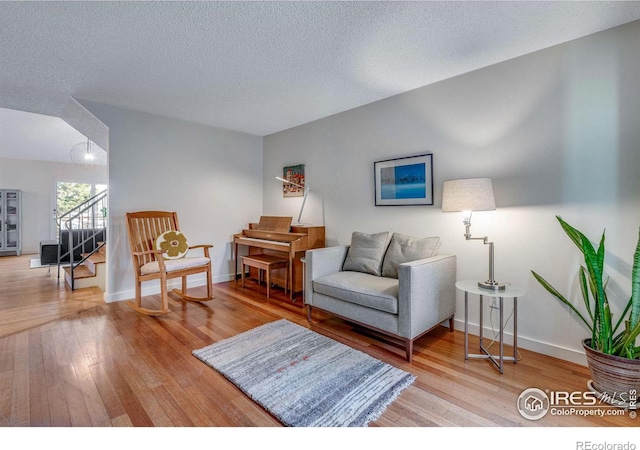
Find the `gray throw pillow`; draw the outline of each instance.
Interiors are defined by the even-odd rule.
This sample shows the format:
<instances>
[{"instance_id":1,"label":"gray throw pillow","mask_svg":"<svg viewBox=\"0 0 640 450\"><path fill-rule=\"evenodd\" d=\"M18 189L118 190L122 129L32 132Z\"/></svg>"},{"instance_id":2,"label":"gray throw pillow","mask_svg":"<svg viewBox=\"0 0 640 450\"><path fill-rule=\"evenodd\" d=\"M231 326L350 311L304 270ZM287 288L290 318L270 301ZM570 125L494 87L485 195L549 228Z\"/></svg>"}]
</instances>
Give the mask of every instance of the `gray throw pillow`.
<instances>
[{"instance_id":1,"label":"gray throw pillow","mask_svg":"<svg viewBox=\"0 0 640 450\"><path fill-rule=\"evenodd\" d=\"M354 271L368 273L373 275L380 276L383 258L389 243L390 233L386 232L372 234L368 234L360 232L352 232L351 246L348 251L347 256L343 265L343 271Z\"/></svg>"},{"instance_id":2,"label":"gray throw pillow","mask_svg":"<svg viewBox=\"0 0 640 450\"><path fill-rule=\"evenodd\" d=\"M417 238L396 233L394 233L383 261L382 270L382 277L398 278L398 266L403 263L431 257L436 255L440 244L439 237L435 237Z\"/></svg>"}]
</instances>

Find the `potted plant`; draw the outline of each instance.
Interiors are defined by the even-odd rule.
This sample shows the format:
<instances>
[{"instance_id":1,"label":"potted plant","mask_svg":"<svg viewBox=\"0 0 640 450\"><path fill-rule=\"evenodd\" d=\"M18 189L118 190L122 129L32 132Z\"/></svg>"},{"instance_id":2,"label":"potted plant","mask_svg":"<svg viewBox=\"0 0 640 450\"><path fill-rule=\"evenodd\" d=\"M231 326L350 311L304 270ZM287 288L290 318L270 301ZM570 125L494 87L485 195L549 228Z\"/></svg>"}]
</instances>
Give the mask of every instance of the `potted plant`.
<instances>
[{"instance_id":1,"label":"potted plant","mask_svg":"<svg viewBox=\"0 0 640 450\"><path fill-rule=\"evenodd\" d=\"M634 254L631 278L631 297L622 312L617 318L611 311L606 292L608 278L604 276L605 233L603 233L597 250L584 234L564 221L560 216L556 216L562 228L583 254L584 263L579 270L579 282L587 316L583 315L571 302L535 271L531 272L545 289L566 305L584 322L591 332L591 337L582 340L592 378L590 387L610 403L629 406L629 399L635 401L635 397L640 390L640 346L636 346L636 338L640 333L640 233Z\"/></svg>"}]
</instances>

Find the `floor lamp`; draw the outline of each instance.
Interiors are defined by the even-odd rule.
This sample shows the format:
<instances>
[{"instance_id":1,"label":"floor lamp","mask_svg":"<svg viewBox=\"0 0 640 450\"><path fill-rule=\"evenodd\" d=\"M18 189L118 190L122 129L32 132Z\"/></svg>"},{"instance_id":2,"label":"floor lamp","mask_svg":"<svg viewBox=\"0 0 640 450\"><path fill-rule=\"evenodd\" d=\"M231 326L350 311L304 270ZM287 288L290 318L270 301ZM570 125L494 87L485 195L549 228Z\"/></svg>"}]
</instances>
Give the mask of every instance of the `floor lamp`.
<instances>
[{"instance_id":1,"label":"floor lamp","mask_svg":"<svg viewBox=\"0 0 640 450\"><path fill-rule=\"evenodd\" d=\"M297 224L300 224L301 217L306 201L308 193L311 189L307 187L280 177L276 176L275 178L281 181L303 189L304 191L304 195L302 203L301 208L298 215Z\"/></svg>"},{"instance_id":2,"label":"floor lamp","mask_svg":"<svg viewBox=\"0 0 640 450\"><path fill-rule=\"evenodd\" d=\"M477 238L471 237L470 229L471 223L471 216L473 211L483 211L496 210L491 178L473 178L471 179L462 179L445 181L443 185L443 189L442 212L455 212L464 211L464 216L463 223L465 226L465 236L466 240L483 240L484 244L489 245L489 276L487 280L483 282L478 282L479 288L489 289L495 291L501 291L505 289L505 284L495 281L494 276L494 243L488 241L488 237Z\"/></svg>"}]
</instances>

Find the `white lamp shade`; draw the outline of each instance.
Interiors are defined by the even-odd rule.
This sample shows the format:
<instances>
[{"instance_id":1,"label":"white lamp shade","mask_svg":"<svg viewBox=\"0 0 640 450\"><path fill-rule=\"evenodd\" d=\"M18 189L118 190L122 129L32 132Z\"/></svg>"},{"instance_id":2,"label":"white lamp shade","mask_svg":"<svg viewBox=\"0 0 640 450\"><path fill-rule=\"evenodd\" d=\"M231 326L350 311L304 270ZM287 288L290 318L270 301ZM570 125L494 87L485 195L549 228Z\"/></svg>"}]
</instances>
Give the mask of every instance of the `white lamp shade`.
<instances>
[{"instance_id":1,"label":"white lamp shade","mask_svg":"<svg viewBox=\"0 0 640 450\"><path fill-rule=\"evenodd\" d=\"M473 178L471 179L462 179L445 181L443 185L443 189L442 212L468 211L487 211L496 209L491 178Z\"/></svg>"}]
</instances>

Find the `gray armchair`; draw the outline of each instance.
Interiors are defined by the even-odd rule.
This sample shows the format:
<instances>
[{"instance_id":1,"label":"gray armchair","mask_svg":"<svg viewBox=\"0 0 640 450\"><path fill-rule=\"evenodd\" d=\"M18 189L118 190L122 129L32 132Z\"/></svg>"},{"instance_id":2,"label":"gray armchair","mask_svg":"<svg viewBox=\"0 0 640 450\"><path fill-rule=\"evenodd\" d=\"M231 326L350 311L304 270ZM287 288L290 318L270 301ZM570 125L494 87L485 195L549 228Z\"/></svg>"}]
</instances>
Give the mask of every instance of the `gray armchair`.
<instances>
[{"instance_id":1,"label":"gray armchair","mask_svg":"<svg viewBox=\"0 0 640 450\"><path fill-rule=\"evenodd\" d=\"M400 339L404 341L407 361L411 362L414 341L448 319L449 330L453 331L453 318L455 310L456 255L441 255L399 264L396 278L381 276L355 271L344 271L343 266L349 249L347 245L310 250L306 253L305 302L307 309L307 318L311 323L313 307L350 321Z\"/></svg>"}]
</instances>

